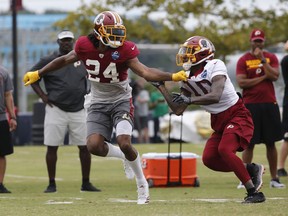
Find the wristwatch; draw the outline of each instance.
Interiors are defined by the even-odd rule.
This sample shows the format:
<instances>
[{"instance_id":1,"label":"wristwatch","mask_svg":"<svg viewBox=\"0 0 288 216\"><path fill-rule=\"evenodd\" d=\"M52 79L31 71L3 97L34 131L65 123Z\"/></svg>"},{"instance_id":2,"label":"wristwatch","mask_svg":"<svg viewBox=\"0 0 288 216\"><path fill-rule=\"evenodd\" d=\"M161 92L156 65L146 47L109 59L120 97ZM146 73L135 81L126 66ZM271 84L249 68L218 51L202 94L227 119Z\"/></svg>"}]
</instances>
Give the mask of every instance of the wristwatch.
<instances>
[{"instance_id":1,"label":"wristwatch","mask_svg":"<svg viewBox=\"0 0 288 216\"><path fill-rule=\"evenodd\" d=\"M266 58L263 58L261 61L262 64L267 63Z\"/></svg>"}]
</instances>

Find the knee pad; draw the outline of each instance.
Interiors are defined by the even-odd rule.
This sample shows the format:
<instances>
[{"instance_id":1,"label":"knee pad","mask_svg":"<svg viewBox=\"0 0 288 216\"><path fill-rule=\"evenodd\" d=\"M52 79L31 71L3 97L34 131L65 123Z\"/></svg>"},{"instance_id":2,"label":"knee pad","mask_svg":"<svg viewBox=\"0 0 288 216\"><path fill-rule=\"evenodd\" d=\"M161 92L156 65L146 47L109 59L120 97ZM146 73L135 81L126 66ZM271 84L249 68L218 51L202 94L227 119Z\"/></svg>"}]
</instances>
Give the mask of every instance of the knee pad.
<instances>
[{"instance_id":1,"label":"knee pad","mask_svg":"<svg viewBox=\"0 0 288 216\"><path fill-rule=\"evenodd\" d=\"M129 121L125 120L121 121L117 124L116 129L116 138L119 135L130 135L131 137L132 133L132 129L133 130L132 126Z\"/></svg>"}]
</instances>

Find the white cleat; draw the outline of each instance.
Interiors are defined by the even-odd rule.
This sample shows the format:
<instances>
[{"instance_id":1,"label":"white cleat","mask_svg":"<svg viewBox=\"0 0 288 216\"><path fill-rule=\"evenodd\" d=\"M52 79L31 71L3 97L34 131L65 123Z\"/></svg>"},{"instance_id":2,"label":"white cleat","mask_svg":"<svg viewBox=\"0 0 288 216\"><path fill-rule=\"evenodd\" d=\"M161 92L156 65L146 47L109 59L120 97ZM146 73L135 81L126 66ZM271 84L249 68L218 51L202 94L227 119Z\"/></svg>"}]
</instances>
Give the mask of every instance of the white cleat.
<instances>
[{"instance_id":1,"label":"white cleat","mask_svg":"<svg viewBox=\"0 0 288 216\"><path fill-rule=\"evenodd\" d=\"M245 189L245 187L241 181L237 187L237 189Z\"/></svg>"},{"instance_id":2,"label":"white cleat","mask_svg":"<svg viewBox=\"0 0 288 216\"><path fill-rule=\"evenodd\" d=\"M138 197L137 204L141 204L140 205L144 204L148 204L150 200L149 191L149 186L147 182L144 184L139 185L141 186L137 186Z\"/></svg>"},{"instance_id":3,"label":"white cleat","mask_svg":"<svg viewBox=\"0 0 288 216\"><path fill-rule=\"evenodd\" d=\"M270 182L270 188L276 188L281 189L286 188L285 184L280 183L279 179L272 179Z\"/></svg>"},{"instance_id":4,"label":"white cleat","mask_svg":"<svg viewBox=\"0 0 288 216\"><path fill-rule=\"evenodd\" d=\"M135 174L134 173L127 160L126 158L125 160L123 160L124 171L125 171L126 178L130 180L134 179Z\"/></svg>"}]
</instances>

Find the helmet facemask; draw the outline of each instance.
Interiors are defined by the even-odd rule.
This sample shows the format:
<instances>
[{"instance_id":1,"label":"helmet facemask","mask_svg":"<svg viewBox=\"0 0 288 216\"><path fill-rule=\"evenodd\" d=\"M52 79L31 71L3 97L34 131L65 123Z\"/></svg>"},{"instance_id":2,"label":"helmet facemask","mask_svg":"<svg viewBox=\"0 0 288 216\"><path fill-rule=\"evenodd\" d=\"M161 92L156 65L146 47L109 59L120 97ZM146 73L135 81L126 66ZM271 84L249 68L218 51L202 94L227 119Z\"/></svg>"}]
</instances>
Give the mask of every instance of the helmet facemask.
<instances>
[{"instance_id":1,"label":"helmet facemask","mask_svg":"<svg viewBox=\"0 0 288 216\"><path fill-rule=\"evenodd\" d=\"M197 40L196 41L194 37L189 38L180 48L176 56L176 62L177 66L182 66L185 71L190 70L191 67L199 64L205 61L214 57L214 54L215 50L214 46L210 41L205 38L197 36L195 36Z\"/></svg>"}]
</instances>

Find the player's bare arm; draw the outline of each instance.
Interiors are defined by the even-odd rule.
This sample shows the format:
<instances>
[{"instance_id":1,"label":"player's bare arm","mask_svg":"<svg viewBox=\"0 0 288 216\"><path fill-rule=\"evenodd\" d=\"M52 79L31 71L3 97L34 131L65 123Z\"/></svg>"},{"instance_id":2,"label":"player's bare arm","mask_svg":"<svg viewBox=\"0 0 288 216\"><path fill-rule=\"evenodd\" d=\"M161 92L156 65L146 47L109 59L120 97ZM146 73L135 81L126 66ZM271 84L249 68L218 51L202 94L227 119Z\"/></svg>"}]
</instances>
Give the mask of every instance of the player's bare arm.
<instances>
[{"instance_id":1,"label":"player's bare arm","mask_svg":"<svg viewBox=\"0 0 288 216\"><path fill-rule=\"evenodd\" d=\"M72 51L65 55L59 57L55 59L46 65L41 69L40 70L32 71L26 73L23 78L24 85L26 86L31 84L34 83L39 80L41 76L45 75L45 74L55 70L59 69L64 66L68 64L72 63L78 60L78 57L75 51L73 49Z\"/></svg>"},{"instance_id":2,"label":"player's bare arm","mask_svg":"<svg viewBox=\"0 0 288 216\"><path fill-rule=\"evenodd\" d=\"M191 97L191 104L200 105L207 105L217 103L220 101L221 96L223 92L226 79L226 76L222 75L218 75L214 77L213 77L212 81L211 90L210 92L206 94L201 96Z\"/></svg>"},{"instance_id":3,"label":"player's bare arm","mask_svg":"<svg viewBox=\"0 0 288 216\"><path fill-rule=\"evenodd\" d=\"M206 94L199 96L195 96L191 97L191 95L189 96L186 95L188 94L182 94L174 94L173 97L172 102L177 103L181 105L182 104L191 105L189 104L201 105L205 105L214 104L219 102L224 89L226 78L226 76L222 75L218 75L212 78L212 80L211 91ZM182 92L184 90L183 88Z\"/></svg>"},{"instance_id":4,"label":"player's bare arm","mask_svg":"<svg viewBox=\"0 0 288 216\"><path fill-rule=\"evenodd\" d=\"M127 61L127 64L130 69L135 73L140 76L144 78L148 81L171 81L172 79L172 74L167 72L167 73L161 71L157 69L151 68L148 67L141 63L137 57Z\"/></svg>"},{"instance_id":5,"label":"player's bare arm","mask_svg":"<svg viewBox=\"0 0 288 216\"><path fill-rule=\"evenodd\" d=\"M67 54L59 57L55 59L49 63L41 69L40 69L38 73L40 77L51 71L54 71L58 69L63 67L63 66L67 65L76 61L78 61L78 58L76 52L73 50Z\"/></svg>"},{"instance_id":6,"label":"player's bare arm","mask_svg":"<svg viewBox=\"0 0 288 216\"><path fill-rule=\"evenodd\" d=\"M142 77L148 81L185 81L187 80L187 76L185 72L184 71L180 71L176 73L174 73L164 72L158 69L154 68L150 68L141 63L137 57L134 58L127 61L128 68L129 67L133 72Z\"/></svg>"}]
</instances>

